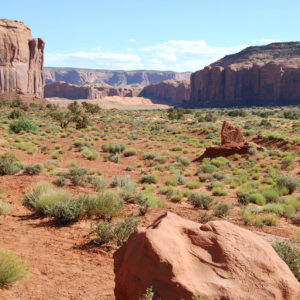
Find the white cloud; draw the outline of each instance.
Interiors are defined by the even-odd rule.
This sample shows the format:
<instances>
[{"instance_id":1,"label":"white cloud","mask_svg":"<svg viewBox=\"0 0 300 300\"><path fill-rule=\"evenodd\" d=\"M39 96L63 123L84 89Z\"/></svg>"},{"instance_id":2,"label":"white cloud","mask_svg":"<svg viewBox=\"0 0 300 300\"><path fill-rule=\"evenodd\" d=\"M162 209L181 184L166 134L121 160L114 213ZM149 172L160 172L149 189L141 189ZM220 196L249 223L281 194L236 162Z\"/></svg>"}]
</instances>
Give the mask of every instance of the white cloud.
<instances>
[{"instance_id":1,"label":"white cloud","mask_svg":"<svg viewBox=\"0 0 300 300\"><path fill-rule=\"evenodd\" d=\"M171 70L176 71L194 71L199 70L208 65L220 59L226 55L236 53L251 45L260 45L273 42L277 42L280 40L266 39L260 40L252 40L247 44L243 44L226 47L220 47L208 45L204 40L184 41L186 40L171 40L158 44L139 49L131 48L124 48L124 52L114 52L106 50L101 47L94 48L90 51L79 51L68 53L45 53L45 65L50 66L89 68L116 69L125 69L123 70L140 69Z\"/></svg>"},{"instance_id":2,"label":"white cloud","mask_svg":"<svg viewBox=\"0 0 300 300\"><path fill-rule=\"evenodd\" d=\"M97 68L120 69L138 69L143 68L142 60L140 56L136 54L132 53L119 53L104 51L99 51L89 52L77 51L79 52L65 53L45 53L45 66L67 67L88 68Z\"/></svg>"},{"instance_id":3,"label":"white cloud","mask_svg":"<svg viewBox=\"0 0 300 300\"><path fill-rule=\"evenodd\" d=\"M129 42L133 43L136 42L136 39L128 39L128 43Z\"/></svg>"},{"instance_id":4,"label":"white cloud","mask_svg":"<svg viewBox=\"0 0 300 300\"><path fill-rule=\"evenodd\" d=\"M160 65L163 69L167 70L184 71L193 71L198 70L211 63L219 59L228 54L235 53L247 47L249 45L245 44L229 47L216 47L208 45L204 40L193 41L175 40L171 40L160 44L142 48L141 51L151 56L152 59L156 58L162 61Z\"/></svg>"}]
</instances>

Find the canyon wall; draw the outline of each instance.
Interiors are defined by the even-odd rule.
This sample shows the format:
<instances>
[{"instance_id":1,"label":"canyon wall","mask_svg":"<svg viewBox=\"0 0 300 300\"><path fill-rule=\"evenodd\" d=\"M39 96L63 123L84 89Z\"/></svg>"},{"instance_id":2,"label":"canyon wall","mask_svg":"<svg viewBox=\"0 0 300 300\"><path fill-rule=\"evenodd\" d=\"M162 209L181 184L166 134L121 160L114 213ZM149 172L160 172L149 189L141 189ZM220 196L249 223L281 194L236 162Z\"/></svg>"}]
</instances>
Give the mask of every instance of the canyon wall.
<instances>
[{"instance_id":1,"label":"canyon wall","mask_svg":"<svg viewBox=\"0 0 300 300\"><path fill-rule=\"evenodd\" d=\"M43 54L45 43L41 38L32 39L31 31L23 22L5 19L0 19L0 94L15 94L28 96L43 97L44 92L43 85L43 66L44 54Z\"/></svg>"},{"instance_id":2,"label":"canyon wall","mask_svg":"<svg viewBox=\"0 0 300 300\"><path fill-rule=\"evenodd\" d=\"M194 105L198 107L215 107L246 106L259 105L257 106L273 105L300 104L300 42L291 42L289 43L273 43L266 46L254 47L249 47L236 54L226 56L220 60L191 75L191 100Z\"/></svg>"},{"instance_id":3,"label":"canyon wall","mask_svg":"<svg viewBox=\"0 0 300 300\"><path fill-rule=\"evenodd\" d=\"M153 83L157 83L167 79L184 80L189 80L191 72L186 72L180 73L169 71L148 71L142 70L132 71L128 71L98 70L88 69L68 68L64 68L44 67L44 73L45 83L47 84L56 81L63 81L72 84L79 85L92 84L105 83L112 86L122 86L126 85L141 86L145 86Z\"/></svg>"},{"instance_id":4,"label":"canyon wall","mask_svg":"<svg viewBox=\"0 0 300 300\"><path fill-rule=\"evenodd\" d=\"M142 88L135 88L128 86L122 87L118 87L110 86L106 84L95 84L83 85L81 86L67 83L61 81L57 81L52 83L46 84L44 90L46 98L55 97L71 99L75 100L78 99L100 99L109 96L134 97L138 95L141 89Z\"/></svg>"},{"instance_id":5,"label":"canyon wall","mask_svg":"<svg viewBox=\"0 0 300 300\"><path fill-rule=\"evenodd\" d=\"M170 104L175 105L182 105L187 104L190 98L190 85L188 81L165 80L159 83L154 84L144 87L140 94L141 97L149 98L160 103Z\"/></svg>"}]
</instances>

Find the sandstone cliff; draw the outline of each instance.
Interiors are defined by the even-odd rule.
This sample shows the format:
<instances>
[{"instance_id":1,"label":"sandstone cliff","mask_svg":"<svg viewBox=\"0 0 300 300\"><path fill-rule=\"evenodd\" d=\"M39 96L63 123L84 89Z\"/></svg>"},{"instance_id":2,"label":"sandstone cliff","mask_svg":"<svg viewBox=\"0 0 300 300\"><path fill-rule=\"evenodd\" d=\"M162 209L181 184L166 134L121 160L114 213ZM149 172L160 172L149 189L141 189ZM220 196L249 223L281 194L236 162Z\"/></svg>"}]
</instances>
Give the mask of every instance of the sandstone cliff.
<instances>
[{"instance_id":1,"label":"sandstone cliff","mask_svg":"<svg viewBox=\"0 0 300 300\"><path fill-rule=\"evenodd\" d=\"M0 19L0 94L14 94L34 96L39 97L43 97L43 53L45 44L42 39L32 39L31 30L23 23L24 22L4 19Z\"/></svg>"},{"instance_id":2,"label":"sandstone cliff","mask_svg":"<svg viewBox=\"0 0 300 300\"><path fill-rule=\"evenodd\" d=\"M165 80L159 83L154 84L144 87L140 95L142 97L148 98L159 101L161 103L166 103L176 105L182 105L186 104L189 100L190 96L190 85L188 81Z\"/></svg>"},{"instance_id":3,"label":"sandstone cliff","mask_svg":"<svg viewBox=\"0 0 300 300\"><path fill-rule=\"evenodd\" d=\"M212 106L221 107L232 106L273 105L300 104L300 42L291 42L289 43L273 43L266 46L254 47L249 47L236 54L226 56L222 59L201 70L196 72L191 75L191 99L197 107L208 107Z\"/></svg>"},{"instance_id":4,"label":"sandstone cliff","mask_svg":"<svg viewBox=\"0 0 300 300\"><path fill-rule=\"evenodd\" d=\"M139 86L145 86L153 83L157 83L167 79L184 80L189 80L191 72L180 73L168 71L147 71L143 70L133 71L122 71L100 70L87 69L65 68L60 68L44 67L44 73L45 83L47 84L56 81L64 81L68 83L79 85L91 84L104 83L114 86L132 85Z\"/></svg>"},{"instance_id":5,"label":"sandstone cliff","mask_svg":"<svg viewBox=\"0 0 300 300\"><path fill-rule=\"evenodd\" d=\"M106 84L95 84L83 85L81 86L68 83L61 81L46 84L44 90L46 98L55 97L71 99L100 99L109 96L134 97L138 95L141 89L140 88L124 87L116 87L110 86Z\"/></svg>"}]
</instances>

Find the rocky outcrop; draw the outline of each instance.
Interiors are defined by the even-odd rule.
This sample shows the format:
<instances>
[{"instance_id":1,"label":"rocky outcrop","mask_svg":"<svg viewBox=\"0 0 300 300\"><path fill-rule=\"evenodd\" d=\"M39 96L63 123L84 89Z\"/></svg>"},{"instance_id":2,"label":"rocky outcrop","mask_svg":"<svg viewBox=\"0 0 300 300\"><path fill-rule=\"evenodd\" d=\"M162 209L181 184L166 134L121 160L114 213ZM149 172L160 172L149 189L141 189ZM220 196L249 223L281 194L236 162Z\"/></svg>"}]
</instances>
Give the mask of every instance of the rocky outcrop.
<instances>
[{"instance_id":1,"label":"rocky outcrop","mask_svg":"<svg viewBox=\"0 0 300 300\"><path fill-rule=\"evenodd\" d=\"M253 47L249 47L236 54L226 56L222 59L199 71L191 74L191 99L196 106L201 107L226 107L230 106L273 105L300 104L300 42L291 42L289 43L273 43L267 46Z\"/></svg>"},{"instance_id":2,"label":"rocky outcrop","mask_svg":"<svg viewBox=\"0 0 300 300\"><path fill-rule=\"evenodd\" d=\"M161 103L164 103L176 105L182 105L186 104L189 100L190 96L190 85L188 81L166 80L159 83L154 84L144 87L140 94L141 97L149 98L153 100L157 100Z\"/></svg>"},{"instance_id":3,"label":"rocky outcrop","mask_svg":"<svg viewBox=\"0 0 300 300\"><path fill-rule=\"evenodd\" d=\"M225 221L212 221L204 225L184 219L169 212L155 221L149 228L139 228L129 239L127 243L114 254L115 268L115 294L116 300L135 300L142 296L148 287L152 287L156 297L163 299L180 299L191 300L193 296L202 296L202 300L211 299L245 299L249 300L270 299L295 300L300 298L300 284L286 265L270 245L255 234Z\"/></svg>"},{"instance_id":4,"label":"rocky outcrop","mask_svg":"<svg viewBox=\"0 0 300 300\"><path fill-rule=\"evenodd\" d=\"M215 158L220 156L227 157L236 154L245 154L249 152L250 146L247 142L244 142L242 130L237 128L233 126L228 122L224 121L222 126L221 133L221 145L219 146L206 147L205 152L199 157L193 161L201 161L205 158Z\"/></svg>"},{"instance_id":5,"label":"rocky outcrop","mask_svg":"<svg viewBox=\"0 0 300 300\"><path fill-rule=\"evenodd\" d=\"M229 122L225 121L224 121L222 126L221 133L221 143L222 145L236 143L243 143L243 134L242 130L235 127L230 124Z\"/></svg>"},{"instance_id":6,"label":"rocky outcrop","mask_svg":"<svg viewBox=\"0 0 300 300\"><path fill-rule=\"evenodd\" d=\"M41 38L32 39L31 30L23 23L24 22L4 19L0 19L0 94L16 94L30 96L43 97L43 54L45 43Z\"/></svg>"},{"instance_id":7,"label":"rocky outcrop","mask_svg":"<svg viewBox=\"0 0 300 300\"><path fill-rule=\"evenodd\" d=\"M133 71L120 71L88 69L65 68L61 68L45 67L44 72L45 83L47 84L56 81L64 81L71 84L82 85L88 84L92 84L105 83L112 86L123 86L127 85L142 86L146 86L150 84L157 83L167 79L184 80L189 80L191 72L186 72L180 73L168 71L147 71L143 70Z\"/></svg>"},{"instance_id":8,"label":"rocky outcrop","mask_svg":"<svg viewBox=\"0 0 300 300\"><path fill-rule=\"evenodd\" d=\"M82 86L70 84L65 82L59 81L60 82L55 82L45 85L45 97L48 98L55 97L71 99L100 99L109 96L134 97L138 95L140 91L140 88L124 87L115 87L104 84L84 85Z\"/></svg>"}]
</instances>

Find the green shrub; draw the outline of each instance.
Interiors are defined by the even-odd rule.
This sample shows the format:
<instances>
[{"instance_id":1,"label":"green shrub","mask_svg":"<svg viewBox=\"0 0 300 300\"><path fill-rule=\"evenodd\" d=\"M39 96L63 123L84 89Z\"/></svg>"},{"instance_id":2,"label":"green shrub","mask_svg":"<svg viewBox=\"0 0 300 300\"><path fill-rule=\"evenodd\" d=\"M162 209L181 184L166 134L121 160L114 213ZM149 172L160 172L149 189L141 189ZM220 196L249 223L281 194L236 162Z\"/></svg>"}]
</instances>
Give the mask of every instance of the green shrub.
<instances>
[{"instance_id":1,"label":"green shrub","mask_svg":"<svg viewBox=\"0 0 300 300\"><path fill-rule=\"evenodd\" d=\"M187 188L192 189L196 189L200 188L201 184L199 181L195 180L188 182L186 185Z\"/></svg>"},{"instance_id":2,"label":"green shrub","mask_svg":"<svg viewBox=\"0 0 300 300\"><path fill-rule=\"evenodd\" d=\"M266 199L265 198L262 194L258 193L251 193L250 196L250 202L255 203L259 205L264 205L266 203Z\"/></svg>"},{"instance_id":3,"label":"green shrub","mask_svg":"<svg viewBox=\"0 0 300 300\"><path fill-rule=\"evenodd\" d=\"M180 163L181 165L185 167L189 165L190 165L190 160L188 158L181 156L176 156L176 162Z\"/></svg>"},{"instance_id":4,"label":"green shrub","mask_svg":"<svg viewBox=\"0 0 300 300\"><path fill-rule=\"evenodd\" d=\"M21 110L15 109L11 111L8 117L10 119L18 119L23 117L24 115L24 114Z\"/></svg>"},{"instance_id":5,"label":"green shrub","mask_svg":"<svg viewBox=\"0 0 300 300\"><path fill-rule=\"evenodd\" d=\"M163 195L165 195L169 198L171 198L171 195L172 197L174 191L172 187L170 186L165 187L167 186L163 187L162 186L159 190L159 193Z\"/></svg>"},{"instance_id":6,"label":"green shrub","mask_svg":"<svg viewBox=\"0 0 300 300\"><path fill-rule=\"evenodd\" d=\"M30 123L29 121L23 120L19 120L11 122L9 126L10 130L11 130L15 133L20 133L22 131L28 132L35 131L37 128Z\"/></svg>"},{"instance_id":7,"label":"green shrub","mask_svg":"<svg viewBox=\"0 0 300 300\"><path fill-rule=\"evenodd\" d=\"M114 153L112 154L119 153L120 153L124 151L126 147L125 146L124 144L119 143L115 142L111 142L111 143L107 145L107 144L102 145L102 150L105 152Z\"/></svg>"},{"instance_id":8,"label":"green shrub","mask_svg":"<svg viewBox=\"0 0 300 300\"><path fill-rule=\"evenodd\" d=\"M145 293L142 298L137 299L139 300L152 300L154 296L154 291L153 293L152 287L148 287L150 288L147 288Z\"/></svg>"},{"instance_id":9,"label":"green shrub","mask_svg":"<svg viewBox=\"0 0 300 300\"><path fill-rule=\"evenodd\" d=\"M273 246L273 247L277 253L281 258L289 267L293 274L294 274L298 281L300 281L300 251L294 246L288 242L283 241L285 242L276 242Z\"/></svg>"},{"instance_id":10,"label":"green shrub","mask_svg":"<svg viewBox=\"0 0 300 300\"><path fill-rule=\"evenodd\" d=\"M85 147L82 151L82 156L89 160L96 160L99 155L99 154L95 149L91 148L89 148Z\"/></svg>"},{"instance_id":11,"label":"green shrub","mask_svg":"<svg viewBox=\"0 0 300 300\"><path fill-rule=\"evenodd\" d=\"M127 218L123 221L115 223L97 223L99 224L91 223L91 229L90 234L95 237L93 241L99 245L108 244L118 246L122 245L127 239L134 231L137 226L138 226L139 222L136 218L132 217L125 217Z\"/></svg>"},{"instance_id":12,"label":"green shrub","mask_svg":"<svg viewBox=\"0 0 300 300\"><path fill-rule=\"evenodd\" d=\"M296 178L291 177L287 176L282 176L277 179L277 184L279 188L287 188L290 195L291 194L296 190L296 189L299 185L299 180Z\"/></svg>"},{"instance_id":13,"label":"green shrub","mask_svg":"<svg viewBox=\"0 0 300 300\"><path fill-rule=\"evenodd\" d=\"M265 215L261 218L264 220L262 220L265 225L272 226L276 226L278 223L278 217L276 215L272 214L269 214Z\"/></svg>"},{"instance_id":14,"label":"green shrub","mask_svg":"<svg viewBox=\"0 0 300 300\"><path fill-rule=\"evenodd\" d=\"M227 193L224 189L223 187L217 186L215 187L213 187L212 190L212 194L215 196L226 196L227 194Z\"/></svg>"},{"instance_id":15,"label":"green shrub","mask_svg":"<svg viewBox=\"0 0 300 300\"><path fill-rule=\"evenodd\" d=\"M37 213L37 214L44 215L48 216L52 208L58 205L62 202L67 202L71 201L72 197L72 195L67 191L59 189L54 189L56 188L50 187L52 188L40 194L33 206L33 211Z\"/></svg>"},{"instance_id":16,"label":"green shrub","mask_svg":"<svg viewBox=\"0 0 300 300\"><path fill-rule=\"evenodd\" d=\"M146 160L152 160L156 158L157 157L157 153L153 152L147 152L143 154L143 159Z\"/></svg>"},{"instance_id":17,"label":"green shrub","mask_svg":"<svg viewBox=\"0 0 300 300\"><path fill-rule=\"evenodd\" d=\"M231 207L232 206L226 203L219 203L214 209L214 215L220 217L222 216L223 217L228 215L230 211Z\"/></svg>"},{"instance_id":18,"label":"green shrub","mask_svg":"<svg viewBox=\"0 0 300 300\"><path fill-rule=\"evenodd\" d=\"M10 152L0 153L0 174L1 176L6 175L12 175L17 173L22 167L22 166L19 160L16 156L16 155Z\"/></svg>"},{"instance_id":19,"label":"green shrub","mask_svg":"<svg viewBox=\"0 0 300 300\"><path fill-rule=\"evenodd\" d=\"M201 213L200 213L197 220L199 223L203 223L204 224L212 220L212 216L208 214L205 212Z\"/></svg>"},{"instance_id":20,"label":"green shrub","mask_svg":"<svg viewBox=\"0 0 300 300\"><path fill-rule=\"evenodd\" d=\"M278 202L280 198L280 197L277 190L273 189L265 189L267 190L262 190L261 193L264 197L265 198L267 203L274 202Z\"/></svg>"},{"instance_id":21,"label":"green shrub","mask_svg":"<svg viewBox=\"0 0 300 300\"><path fill-rule=\"evenodd\" d=\"M155 174L150 174L152 175L148 175L142 176L142 177L140 181L142 183L156 184L158 181L158 176Z\"/></svg>"},{"instance_id":22,"label":"green shrub","mask_svg":"<svg viewBox=\"0 0 300 300\"><path fill-rule=\"evenodd\" d=\"M207 194L201 193L191 193L188 197L188 201L196 208L210 209L208 208L210 207L212 200L213 202L213 197Z\"/></svg>"},{"instance_id":23,"label":"green shrub","mask_svg":"<svg viewBox=\"0 0 300 300\"><path fill-rule=\"evenodd\" d=\"M156 197L155 197L151 191L141 191L137 196L138 203L143 206L155 208L160 207L165 207L166 205L163 199Z\"/></svg>"},{"instance_id":24,"label":"green shrub","mask_svg":"<svg viewBox=\"0 0 300 300\"><path fill-rule=\"evenodd\" d=\"M10 207L9 203L2 199L0 199L0 215L6 216L9 213Z\"/></svg>"},{"instance_id":25,"label":"green shrub","mask_svg":"<svg viewBox=\"0 0 300 300\"><path fill-rule=\"evenodd\" d=\"M107 181L103 178L96 177L92 177L89 181L93 186L95 190L95 191L99 192L103 190L107 187Z\"/></svg>"},{"instance_id":26,"label":"green shrub","mask_svg":"<svg viewBox=\"0 0 300 300\"><path fill-rule=\"evenodd\" d=\"M14 283L19 280L23 279L26 275L27 274L26 267L25 263L20 260L11 252L7 251L3 249L0 249L0 288L4 287L2 286L8 285Z\"/></svg>"},{"instance_id":27,"label":"green shrub","mask_svg":"<svg viewBox=\"0 0 300 300\"><path fill-rule=\"evenodd\" d=\"M57 186L60 187L66 186L68 183L67 179L63 176L59 176L59 177L53 180L52 183Z\"/></svg>"},{"instance_id":28,"label":"green shrub","mask_svg":"<svg viewBox=\"0 0 300 300\"><path fill-rule=\"evenodd\" d=\"M35 211L36 209L37 202L38 202L42 194L47 193L52 189L52 185L47 182L40 182L33 187L30 190L25 196L25 198L23 204L30 209Z\"/></svg>"},{"instance_id":29,"label":"green shrub","mask_svg":"<svg viewBox=\"0 0 300 300\"><path fill-rule=\"evenodd\" d=\"M123 151L123 155L126 157L133 156L137 154L137 151L136 150L132 148L129 148Z\"/></svg>"},{"instance_id":30,"label":"green shrub","mask_svg":"<svg viewBox=\"0 0 300 300\"><path fill-rule=\"evenodd\" d=\"M112 190L104 190L104 191L99 193L99 194L87 197L85 201L87 206L87 211L90 216L94 215L99 216L103 218L108 218L108 219L119 215L124 206L124 202L123 200L117 192ZM83 197L85 196L80 196Z\"/></svg>"},{"instance_id":31,"label":"green shrub","mask_svg":"<svg viewBox=\"0 0 300 300\"><path fill-rule=\"evenodd\" d=\"M182 192L181 194L181 191L177 191L171 196L170 200L175 203L181 202L182 201L184 196Z\"/></svg>"},{"instance_id":32,"label":"green shrub","mask_svg":"<svg viewBox=\"0 0 300 300\"><path fill-rule=\"evenodd\" d=\"M112 154L108 154L106 157L106 160L111 161L117 163L121 160L121 157L119 153L110 153Z\"/></svg>"},{"instance_id":33,"label":"green shrub","mask_svg":"<svg viewBox=\"0 0 300 300\"><path fill-rule=\"evenodd\" d=\"M39 164L35 164L37 165L28 165L24 167L24 174L29 175L38 175L40 174L42 170L42 166Z\"/></svg>"},{"instance_id":34,"label":"green shrub","mask_svg":"<svg viewBox=\"0 0 300 300\"><path fill-rule=\"evenodd\" d=\"M84 168L80 168L76 166L70 166L69 168L69 172L66 176L71 182L74 186L82 186L86 185L87 181L87 175L86 177L87 170Z\"/></svg>"},{"instance_id":35,"label":"green shrub","mask_svg":"<svg viewBox=\"0 0 300 300\"><path fill-rule=\"evenodd\" d=\"M86 212L85 203L82 201L76 199L62 198L60 201L56 202L52 205L47 205L46 209L45 210L45 215L46 215L53 218L57 221L64 223L75 222L79 220L84 216Z\"/></svg>"},{"instance_id":36,"label":"green shrub","mask_svg":"<svg viewBox=\"0 0 300 300\"><path fill-rule=\"evenodd\" d=\"M201 173L199 172L211 174L216 172L217 168L217 167L211 164L204 164L200 165L197 169L197 174Z\"/></svg>"},{"instance_id":37,"label":"green shrub","mask_svg":"<svg viewBox=\"0 0 300 300\"><path fill-rule=\"evenodd\" d=\"M165 185L170 186L177 186L178 184L178 180L175 178L167 178L165 181Z\"/></svg>"}]
</instances>

